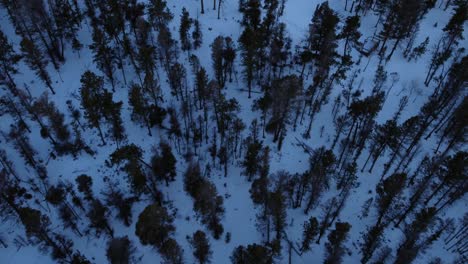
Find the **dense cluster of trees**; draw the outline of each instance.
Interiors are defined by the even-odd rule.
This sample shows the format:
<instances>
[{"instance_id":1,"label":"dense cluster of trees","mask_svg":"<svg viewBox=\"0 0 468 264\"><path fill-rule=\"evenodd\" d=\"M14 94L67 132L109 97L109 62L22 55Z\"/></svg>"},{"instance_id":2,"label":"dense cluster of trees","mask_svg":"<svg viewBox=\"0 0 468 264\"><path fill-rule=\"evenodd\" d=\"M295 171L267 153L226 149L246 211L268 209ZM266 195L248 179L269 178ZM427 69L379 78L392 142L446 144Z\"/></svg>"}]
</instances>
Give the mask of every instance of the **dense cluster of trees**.
<instances>
[{"instance_id":1,"label":"dense cluster of trees","mask_svg":"<svg viewBox=\"0 0 468 264\"><path fill-rule=\"evenodd\" d=\"M225 232L226 244L232 238L223 225L229 193L223 194L211 175L231 177L230 167L239 166L250 185L250 197L257 211L256 225L263 241L236 246L230 257L232 263L277 263L287 251L290 263L293 253L302 256L325 240L323 263L342 263L346 254L351 254L348 239L353 241L362 263L411 263L446 233L444 241L449 249L466 258L466 215L461 219L450 218L443 212L466 197L467 183L466 115L468 104L466 93L468 58L462 44L467 18L467 0L444 1L437 7L434 0L348 0L344 2L345 16L333 9L327 1L316 6L305 34L294 48L286 24L281 22L286 0L239 0L241 30L238 39L224 33L215 37L211 43L204 43L202 19L181 6L177 29L173 25L174 16L166 0L86 0L81 3L75 0L1 0L0 4L18 37L9 36L2 25L0 32L0 115L0 181L0 216L23 226L26 239L15 240L18 245L36 245L59 263L93 263L85 253L77 250L72 237L104 236L108 241L105 254L110 263L132 263L136 261L137 243L127 236L115 236L113 217L131 228L135 203L143 204L133 230L140 244L154 247L165 263L178 264L185 263L183 246L176 239L176 219L179 215L165 189L180 182L192 202L195 218L204 228L186 236L194 258L200 263L210 263L213 255L209 234L218 241ZM410 62L427 58L425 84L429 95L419 110L405 111L411 98L390 93L398 83L398 73L387 73L386 63L398 56ZM296 138L298 152L304 150L308 158L307 170L292 174L286 169L270 172L270 160L292 141L291 134L301 129L302 138ZM75 93L57 89L62 68L69 56L80 56L81 49L90 50L94 67L78 73L79 84ZM359 233L341 215L351 196L367 176L376 181L367 195L360 218L367 222L357 238L349 235ZM49 168L69 158L85 163L103 154L107 158L95 173L51 177ZM421 36L420 25L430 11L443 6L450 17L440 30L442 36ZM299 209L306 215L301 238L295 238L288 234L288 212ZM362 64L365 57L379 59L373 81L363 90L356 80L368 68ZM378 118L388 98L393 96L402 97L389 120ZM360 31L362 19L371 13L376 19L374 36L363 36ZM28 68L41 82L23 83L20 74ZM231 97L235 79L250 100ZM246 101L254 114L247 132L246 117L240 114ZM399 240L394 248L385 243L388 232L399 232ZM315 134L318 116L330 121ZM323 135L325 127L330 128L330 140L315 144ZM138 127L150 140L137 145ZM219 20L223 7L223 0L213 0ZM82 33L89 34L91 43L87 47L80 42ZM203 65L197 55L211 56L210 65ZM11 243L0 234L0 245L7 247ZM200 0L200 16L207 12L204 1ZM53 227L63 225L64 233Z\"/></svg>"}]
</instances>

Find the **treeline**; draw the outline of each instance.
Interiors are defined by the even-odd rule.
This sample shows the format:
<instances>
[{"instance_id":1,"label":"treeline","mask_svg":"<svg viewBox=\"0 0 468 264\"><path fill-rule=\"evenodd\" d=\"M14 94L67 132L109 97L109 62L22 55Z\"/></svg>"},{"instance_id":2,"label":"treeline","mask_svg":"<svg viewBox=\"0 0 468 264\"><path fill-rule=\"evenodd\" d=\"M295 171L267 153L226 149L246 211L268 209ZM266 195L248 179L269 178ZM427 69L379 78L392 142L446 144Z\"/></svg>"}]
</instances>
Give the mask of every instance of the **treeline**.
<instances>
[{"instance_id":1,"label":"treeline","mask_svg":"<svg viewBox=\"0 0 468 264\"><path fill-rule=\"evenodd\" d=\"M150 201L138 217L134 231L141 244L153 246L166 263L184 263L182 245L174 238L176 210L161 190L176 180L178 164L187 164L183 176L184 191L191 197L196 217L215 239L229 243L232 234L223 228L224 199L210 178L214 169L229 177L229 166L239 164L250 185L250 197L258 210L257 227L263 238L259 243L236 247L230 259L234 263L276 263L283 253L303 255L326 237L324 263L340 263L350 249L346 247L352 226L339 217L363 178L362 172L373 173L378 182L369 199L364 203L360 217L369 223L360 238L352 238L360 247L361 263L411 263L446 232L450 234L444 242L464 257L467 246L462 241L465 220L446 218L443 211L464 198L467 190L467 156L465 142L467 102L466 93L468 58L460 45L467 16L467 0L446 1L440 4L451 15L439 39L427 38L419 44L419 25L431 9L436 8L436 1L410 0L354 0L343 3L349 17L342 17L325 2L316 6L305 36L294 48L286 24L281 22L286 0L240 0L239 5L241 34L238 39L220 34L210 44L203 41L203 24L183 6L179 18L175 18L165 0L151 0L144 3L133 0L87 0L82 3L74 0L2 1L1 5L21 40L17 48L0 30L0 85L4 90L0 99L0 113L9 127L3 126L0 153L0 185L2 217L11 217L24 226L27 240L18 241L19 245L34 244L50 254L59 263L92 263L86 254L75 249L73 240L50 227L55 215L64 227L78 237L105 235L109 240L106 255L110 263L127 263L135 261L136 244L127 237L115 237L111 222L112 214L128 228L132 223L134 203ZM402 120L410 98L403 95L392 117L381 124L376 120L399 77L386 72L386 65L398 53L409 62L418 60L427 53L430 58L424 83L432 92L419 111L409 118ZM305 139L320 137L312 134L314 121L331 100L333 109L329 115L335 129L331 144L313 149L302 139L298 139L298 149L310 155L308 169L302 173L270 172L271 152L280 152L289 132L299 130ZM93 184L101 175L72 175L58 181L49 177L47 161L69 155L76 159L88 154L94 158L107 143L116 147L105 162L106 171L113 171L98 194ZM52 77L58 75L68 47L80 57L80 50L90 48L98 72L87 70L81 74L77 97L66 101L66 113L54 99L57 92ZM135 125L149 134L161 135L148 160L142 148L128 140L126 131L132 125L124 123L126 106ZM241 76L251 107L259 116L248 125L239 115L241 108L237 98L228 98L226 91ZM202 229L187 237L198 263L209 263L212 253L208 236ZM287 211L301 208L307 216L301 239L289 237L287 231ZM370 89L363 91L357 81L365 60L377 56L379 63ZM20 61L24 62L46 86L19 84ZM360 34L361 17L370 13L378 18L373 37ZM393 227L401 227L403 235L396 249L386 246L384 240ZM211 46L211 65L202 65L195 53L202 45ZM38 133L47 143L47 158L41 156L30 138ZM85 48L77 35L88 29L93 43ZM127 102L113 98L117 89L127 89ZM175 19L179 21L178 37L168 25ZM213 7L219 14L224 2L213 0ZM434 142L433 153L427 153L424 142ZM11 151L22 157L22 163L12 162ZM100 145L93 145L87 135L94 135L100 141ZM275 147L265 144L267 134L272 137ZM1 235L0 245L10 244ZM201 15L205 12L205 3L201 0ZM126 186L114 184L125 178ZM329 192L337 195L325 200Z\"/></svg>"}]
</instances>

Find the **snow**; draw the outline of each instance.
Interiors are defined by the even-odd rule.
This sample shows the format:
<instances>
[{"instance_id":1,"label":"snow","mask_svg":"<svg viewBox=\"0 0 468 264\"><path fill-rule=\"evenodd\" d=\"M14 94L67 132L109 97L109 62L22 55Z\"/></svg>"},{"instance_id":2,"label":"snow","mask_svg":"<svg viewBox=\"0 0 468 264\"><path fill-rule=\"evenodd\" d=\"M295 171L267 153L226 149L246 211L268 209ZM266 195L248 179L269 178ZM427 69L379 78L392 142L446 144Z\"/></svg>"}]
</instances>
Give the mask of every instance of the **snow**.
<instances>
[{"instance_id":1,"label":"snow","mask_svg":"<svg viewBox=\"0 0 468 264\"><path fill-rule=\"evenodd\" d=\"M214 182L220 195L224 197L225 216L222 223L226 232L231 232L231 242L226 244L223 239L215 240L209 235L213 253L212 263L229 263L229 257L235 247L252 243L260 243L262 238L256 227L256 214L260 211L252 203L249 192L250 184L241 174L242 170L235 160L230 163L227 178L223 177L222 169L213 170L210 180ZM93 176L93 193L99 196L106 183L104 178L109 178L111 182L125 189L126 183L116 169L106 167L104 163L117 146L110 142L105 146L100 146L100 139L94 129L88 129L83 135L86 142L99 152L95 157L82 153L76 160L69 156L49 160L46 165L52 182L74 181L75 177L83 173ZM178 27L181 10L185 6L192 17L198 16L203 30L203 46L192 53L198 56L202 66L212 73L210 43L220 34L237 40L241 30L239 23L241 15L237 10L237 1L224 1L220 20L217 19L217 11L212 10L211 2L205 0L205 14L199 14L199 0L168 0L168 6L175 15L170 27L173 31L173 37L178 39ZM315 120L310 139L302 139L305 127L300 127L294 132L290 126L281 152L277 152L271 136L267 135L263 142L272 148L271 173L286 170L292 173L305 171L308 167L308 156L296 142L298 137L311 147L330 146L334 135L331 113L334 96L342 91L336 86L327 104ZM401 51L397 50L385 69L389 73L397 73L399 78L377 119L380 124L389 119L396 111L400 98L405 95L409 97L409 103L399 121L415 115L433 89L424 86L423 82L430 57L429 52L417 61L409 63L402 57ZM75 106L79 106L78 94L81 74L87 70L99 73L92 61L92 53L87 47L91 42L89 27L84 23L78 37L85 44L79 55L66 48L66 63L61 66L59 75L49 64L49 68L57 94L49 96L63 113L68 113L65 101L72 99ZM352 226L347 244L353 254L345 256L343 263L359 263L360 256L358 244L366 227L373 222L373 208L368 218L360 219L362 205L369 197L374 197L376 185L380 177L385 158L381 158L372 173L358 173L360 186L353 191L337 221L348 221ZM207 231L193 213L193 200L184 192L182 178L187 164L182 156L177 154L177 178L169 187L161 186L163 192L177 210L175 222L176 230L175 237L184 250L184 259L189 263L195 262L190 246L186 238L199 229ZM17 236L25 237L21 224L9 218L0 225L0 233L10 246L6 248L0 248L0 263L53 263L49 256L30 246L16 249L12 240ZM127 88L120 78L113 98L124 102L122 115L125 125L129 143L134 143L145 149L144 160L149 160L152 147L168 137L164 130L153 129L153 137L148 137L147 131L131 121L127 97ZM315 8L322 1L312 0L288 0L286 4L285 13L281 19L286 25L295 46L304 38ZM103 234L98 239L92 235L81 237L62 227L53 210L50 214L53 230L61 231L68 237L73 238L76 248L94 263L107 263L105 254L107 239ZM134 205L132 226L127 228L114 218L116 212L112 212L111 223L116 237L127 235L136 247L136 257L141 259L140 263L160 263L160 256L153 248L141 245L134 233L137 217L150 201L144 200ZM252 103L259 95L254 93L251 99L242 91L246 86L241 77L241 68L238 54L235 81L227 84L227 98L236 98L241 106L240 116L248 127L252 118L258 118L260 113L250 111ZM441 35L442 29L448 20L450 10L444 11L436 6L423 20L415 43L421 43L428 35L430 39L429 47L433 46ZM302 209L288 210L287 233L290 239L300 242L302 234L302 225L311 215L321 219L321 210L319 206L306 216ZM34 96L40 96L46 89L29 68L21 62L20 73L15 76L16 83L29 85ZM318 263L324 255L325 236L320 245L312 244L312 250L300 256L293 254L292 263ZM366 70L360 73L356 81L365 93L369 93L379 58L372 56ZM16 170L26 176L34 173L23 165L22 159L13 148L11 143L0 138L1 148L6 150L10 159L14 161ZM454 259L455 255L443 249L442 243L435 243L427 253L417 259L416 263L427 263L431 257L438 256L449 262ZM40 137L38 128L33 126L34 130L29 137L42 160L47 160L51 145ZM0 27L18 47L20 39L14 32L5 12L0 9ZM361 31L364 37L374 34L376 17L370 13L362 21ZM178 103L170 95L164 72L159 68L160 83L163 89L166 106ZM466 198L445 212L449 216L461 216L459 210L466 212L467 204ZM329 3L339 14L342 19L351 14L344 10L344 1L334 0ZM387 235L387 245L397 246L402 233L396 228ZM179 61L186 66L189 86L194 82L186 54L181 53ZM0 116L0 130L7 132L11 119ZM198 157L202 164L212 161L205 147ZM283 242L283 254L277 263L287 263L287 245ZM332 189L321 200L322 204L338 193ZM126 68L127 80L136 78L129 64ZM369 62L364 57L361 64L353 67L362 69ZM357 163L361 166L365 162L366 150ZM87 221L84 215L80 227L81 231L86 227ZM431 152L432 143L423 146L425 151ZM466 37L459 47L468 47ZM323 137L319 136L322 125L324 129ZM353 53L355 60L358 53ZM390 77L386 85L391 83Z\"/></svg>"}]
</instances>

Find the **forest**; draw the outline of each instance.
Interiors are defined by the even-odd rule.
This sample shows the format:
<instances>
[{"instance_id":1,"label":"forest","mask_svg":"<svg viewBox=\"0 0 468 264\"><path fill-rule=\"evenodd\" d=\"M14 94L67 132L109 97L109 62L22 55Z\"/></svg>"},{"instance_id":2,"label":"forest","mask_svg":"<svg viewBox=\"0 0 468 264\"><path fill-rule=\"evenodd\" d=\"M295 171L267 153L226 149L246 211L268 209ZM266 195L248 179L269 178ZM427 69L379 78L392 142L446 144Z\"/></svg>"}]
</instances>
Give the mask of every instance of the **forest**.
<instances>
[{"instance_id":1,"label":"forest","mask_svg":"<svg viewBox=\"0 0 468 264\"><path fill-rule=\"evenodd\" d=\"M468 0L31 0L0 0L0 263L121 264L191 264L299 264L304 263L343 264L459 264L468 263L468 148L466 143L468 116L468 42L467 38Z\"/></svg>"}]
</instances>

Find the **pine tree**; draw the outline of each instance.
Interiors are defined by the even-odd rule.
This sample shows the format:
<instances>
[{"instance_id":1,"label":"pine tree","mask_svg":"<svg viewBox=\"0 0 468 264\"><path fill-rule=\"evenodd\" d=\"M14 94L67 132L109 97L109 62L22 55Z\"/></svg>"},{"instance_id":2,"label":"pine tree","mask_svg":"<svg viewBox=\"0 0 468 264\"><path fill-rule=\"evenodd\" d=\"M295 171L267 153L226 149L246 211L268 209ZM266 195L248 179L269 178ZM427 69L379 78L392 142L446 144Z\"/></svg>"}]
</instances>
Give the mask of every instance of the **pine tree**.
<instances>
[{"instance_id":1,"label":"pine tree","mask_svg":"<svg viewBox=\"0 0 468 264\"><path fill-rule=\"evenodd\" d=\"M182 50L186 51L190 50L192 46L189 38L189 34L190 26L191 28L193 22L189 15L188 11L184 7L182 10L182 14L181 16L179 34L180 34L181 46Z\"/></svg>"},{"instance_id":2,"label":"pine tree","mask_svg":"<svg viewBox=\"0 0 468 264\"><path fill-rule=\"evenodd\" d=\"M108 243L106 252L106 256L108 260L111 264L122 264L131 263L134 248L133 247L131 242L126 235L122 237L120 237L112 238Z\"/></svg>"},{"instance_id":3,"label":"pine tree","mask_svg":"<svg viewBox=\"0 0 468 264\"><path fill-rule=\"evenodd\" d=\"M162 27L167 27L168 23L173 19L173 15L167 6L167 2L164 0L150 0L147 7L149 16L149 20L155 29L155 30L159 31Z\"/></svg>"},{"instance_id":4,"label":"pine tree","mask_svg":"<svg viewBox=\"0 0 468 264\"><path fill-rule=\"evenodd\" d=\"M146 191L151 191L154 197L157 192L155 188L154 189L155 184L152 185L153 188L151 190L147 190L148 184L148 178L145 172L142 167L142 159L143 151L137 146L133 144L130 145L122 146L113 152L110 156L110 165L122 165L122 170L127 173L128 177L128 182L134 193L138 195Z\"/></svg>"},{"instance_id":5,"label":"pine tree","mask_svg":"<svg viewBox=\"0 0 468 264\"><path fill-rule=\"evenodd\" d=\"M101 201L97 199L95 199L91 201L91 207L87 215L90 221L90 228L94 228L96 230L96 234L98 235L103 231L104 231L112 238L114 234L114 230L110 227L109 223L108 216L109 211L107 207L101 203Z\"/></svg>"},{"instance_id":6,"label":"pine tree","mask_svg":"<svg viewBox=\"0 0 468 264\"><path fill-rule=\"evenodd\" d=\"M85 117L89 122L91 127L97 128L103 144L105 144L105 142L101 127L101 122L100 122L102 115L100 98L102 97L103 87L103 81L102 77L100 77L89 71L86 71L82 76L80 81L82 86L80 91L81 95L81 104L85 111Z\"/></svg>"},{"instance_id":7,"label":"pine tree","mask_svg":"<svg viewBox=\"0 0 468 264\"><path fill-rule=\"evenodd\" d=\"M9 41L7 37L4 32L0 30L0 85L5 85L11 91L13 95L16 95L16 85L12 75L18 73L17 63L20 61L21 56L14 51L13 46Z\"/></svg>"},{"instance_id":8,"label":"pine tree","mask_svg":"<svg viewBox=\"0 0 468 264\"><path fill-rule=\"evenodd\" d=\"M311 129L315 114L320 111L322 105L326 102L331 90L331 85L325 85L325 81L329 78L330 71L332 67L337 61L338 55L336 51L337 43L337 35L336 28L339 22L339 18L334 10L332 10L329 6L327 1L316 7L311 23L309 26L309 30L305 45L303 50L310 52L310 58L313 59L314 65L313 84L310 86L309 91L310 97L307 104L310 108L310 119L308 127L304 134L305 138L311 137L310 136ZM334 75L330 83L332 84L337 75Z\"/></svg>"},{"instance_id":9,"label":"pine tree","mask_svg":"<svg viewBox=\"0 0 468 264\"><path fill-rule=\"evenodd\" d=\"M383 56L385 52L388 39L393 39L396 41L386 59L389 61L401 40L408 38L418 30L420 20L422 19L429 9L428 2L416 0L404 1L400 0L388 1L388 3L385 12L386 12L383 24L383 29L381 33L383 39L381 48L379 54Z\"/></svg>"},{"instance_id":10,"label":"pine tree","mask_svg":"<svg viewBox=\"0 0 468 264\"><path fill-rule=\"evenodd\" d=\"M105 197L105 201L108 206L116 208L118 211L117 218L123 222L126 227L130 226L132 219L132 206L135 199L134 197L125 197L122 191L110 184L109 184L107 188L103 193Z\"/></svg>"},{"instance_id":11,"label":"pine tree","mask_svg":"<svg viewBox=\"0 0 468 264\"><path fill-rule=\"evenodd\" d=\"M52 86L52 81L50 76L46 69L47 63L42 53L32 40L25 38L23 38L20 44L22 52L26 62L31 69L35 71L38 77L43 81L53 94L55 94L55 90Z\"/></svg>"},{"instance_id":12,"label":"pine tree","mask_svg":"<svg viewBox=\"0 0 468 264\"><path fill-rule=\"evenodd\" d=\"M159 247L159 252L162 256L163 261L161 262L164 264L184 264L183 255L184 250L182 248L175 239L171 238L165 240L164 243L160 249Z\"/></svg>"},{"instance_id":13,"label":"pine tree","mask_svg":"<svg viewBox=\"0 0 468 264\"><path fill-rule=\"evenodd\" d=\"M58 36L60 45L61 57L64 57L65 41L68 41L72 43L72 48L76 49L81 46L82 46L77 37L78 30L81 26L82 17L79 10L74 9L71 3L67 0L54 0L50 5L51 10L54 22L55 22L55 28L54 33Z\"/></svg>"},{"instance_id":14,"label":"pine tree","mask_svg":"<svg viewBox=\"0 0 468 264\"><path fill-rule=\"evenodd\" d=\"M91 177L85 174L80 174L82 175L77 176L75 180L75 183L76 181L78 191L84 194L86 199L90 201L94 199L93 197L93 193L91 188L93 182Z\"/></svg>"},{"instance_id":15,"label":"pine tree","mask_svg":"<svg viewBox=\"0 0 468 264\"><path fill-rule=\"evenodd\" d=\"M230 258L232 263L233 264L271 264L275 263L273 258L273 254L270 248L260 245L254 243L249 245L246 247L242 246L242 245L235 248Z\"/></svg>"},{"instance_id":16,"label":"pine tree","mask_svg":"<svg viewBox=\"0 0 468 264\"><path fill-rule=\"evenodd\" d=\"M189 240L189 242L191 245L194 251L193 252L193 256L198 260L199 264L206 264L212 262L210 261L212 253L208 239L203 231L199 230L197 230Z\"/></svg>"},{"instance_id":17,"label":"pine tree","mask_svg":"<svg viewBox=\"0 0 468 264\"><path fill-rule=\"evenodd\" d=\"M336 158L332 151L322 147L316 150L315 150L309 161L310 169L305 173L307 178L307 182L310 182L309 198L307 204L305 208L305 213L308 213L310 209L314 207L325 190L329 188L330 175L334 170L334 165L336 161Z\"/></svg>"},{"instance_id":18,"label":"pine tree","mask_svg":"<svg viewBox=\"0 0 468 264\"><path fill-rule=\"evenodd\" d=\"M221 88L224 87L225 80L224 79L223 59L224 41L224 37L220 36L216 37L211 45L212 63L216 79L218 83Z\"/></svg>"},{"instance_id":19,"label":"pine tree","mask_svg":"<svg viewBox=\"0 0 468 264\"><path fill-rule=\"evenodd\" d=\"M302 241L301 252L305 252L310 250L310 243L314 240L318 233L318 226L319 224L317 218L311 216L309 220L304 222L303 238Z\"/></svg>"},{"instance_id":20,"label":"pine tree","mask_svg":"<svg viewBox=\"0 0 468 264\"><path fill-rule=\"evenodd\" d=\"M97 66L99 70L101 70L110 82L113 90L115 90L115 77L114 72L117 61L117 57L114 50L109 45L110 40L101 29L96 26L93 29L93 43L90 47L94 54L93 59Z\"/></svg>"},{"instance_id":21,"label":"pine tree","mask_svg":"<svg viewBox=\"0 0 468 264\"><path fill-rule=\"evenodd\" d=\"M202 44L203 40L203 34L202 32L200 23L198 19L196 19L193 21L194 27L194 29L192 33L193 44L193 48L196 49L200 48ZM202 2L204 1L202 0L201 0Z\"/></svg>"},{"instance_id":22,"label":"pine tree","mask_svg":"<svg viewBox=\"0 0 468 264\"><path fill-rule=\"evenodd\" d=\"M21 207L16 210L22 223L25 228L28 237L34 237L38 239L41 244L52 249L51 255L53 259L60 261L65 261L71 259L72 255L72 250L73 242L60 235L52 233L50 230L50 220L47 216L43 214L38 210L27 207Z\"/></svg>"},{"instance_id":23,"label":"pine tree","mask_svg":"<svg viewBox=\"0 0 468 264\"><path fill-rule=\"evenodd\" d=\"M184 189L194 200L194 211L201 216L203 224L207 225L208 229L212 231L214 239L219 239L224 231L221 220L224 215L223 199L222 196L218 195L215 185L206 179L202 177L199 164L192 163L188 167L184 175Z\"/></svg>"},{"instance_id":24,"label":"pine tree","mask_svg":"<svg viewBox=\"0 0 468 264\"><path fill-rule=\"evenodd\" d=\"M166 241L168 240L175 230L175 228L172 223L173 221L172 217L169 215L165 207L161 206L156 203L149 205L140 213L135 229L135 233L138 238L143 245L151 245L161 249Z\"/></svg>"},{"instance_id":25,"label":"pine tree","mask_svg":"<svg viewBox=\"0 0 468 264\"><path fill-rule=\"evenodd\" d=\"M463 2L464 1L459 1L455 9L455 12L447 24L443 29L444 33L433 52L428 72L425 79L425 85L428 86L442 65L451 57L456 46L458 45L459 41L464 39L462 32L464 27L463 26L465 22L468 18L468 13Z\"/></svg>"},{"instance_id":26,"label":"pine tree","mask_svg":"<svg viewBox=\"0 0 468 264\"><path fill-rule=\"evenodd\" d=\"M259 161L260 152L262 148L262 143L254 140L254 141L248 144L247 149L242 165L245 169L244 174L248 177L248 181L252 181L252 179L257 173L260 168L259 169L258 159Z\"/></svg>"},{"instance_id":27,"label":"pine tree","mask_svg":"<svg viewBox=\"0 0 468 264\"><path fill-rule=\"evenodd\" d=\"M360 22L360 17L356 15L357 16L350 16L346 18L345 24L341 32L338 36L340 38L345 40L343 55L347 55L349 52L349 44L352 44L356 46L360 46L361 45L359 41L359 38L363 35L359 32Z\"/></svg>"},{"instance_id":28,"label":"pine tree","mask_svg":"<svg viewBox=\"0 0 468 264\"><path fill-rule=\"evenodd\" d=\"M159 145L159 151L152 157L151 161L151 165L152 171L155 177L160 181L164 180L167 187L170 181L175 181L176 173L176 164L177 162L175 157L172 152L170 145L165 142L161 141Z\"/></svg>"},{"instance_id":29,"label":"pine tree","mask_svg":"<svg viewBox=\"0 0 468 264\"><path fill-rule=\"evenodd\" d=\"M274 136L273 141L278 143L278 149L281 149L282 143L286 134L286 125L289 121L291 113L297 103L297 97L302 91L302 81L297 75L290 75L273 81L271 87L266 94L272 100L270 105L271 107L271 116L266 126L266 130L273 133Z\"/></svg>"},{"instance_id":30,"label":"pine tree","mask_svg":"<svg viewBox=\"0 0 468 264\"><path fill-rule=\"evenodd\" d=\"M397 250L396 255L395 264L412 263L417 256L420 250L423 250L429 246L432 242L438 238L446 227L445 226L439 227L437 231L432 235L425 239L420 240L421 236L431 227L436 219L435 217L436 209L433 207L431 207L426 209L422 209L416 216L413 222L405 227L404 232L405 236L402 242L399 246Z\"/></svg>"},{"instance_id":31,"label":"pine tree","mask_svg":"<svg viewBox=\"0 0 468 264\"><path fill-rule=\"evenodd\" d=\"M347 239L351 226L349 223L343 222L339 222L335 224L335 229L329 234L328 238L328 242L325 244L326 252L324 264L337 264L342 262L342 258L346 250L343 244Z\"/></svg>"},{"instance_id":32,"label":"pine tree","mask_svg":"<svg viewBox=\"0 0 468 264\"><path fill-rule=\"evenodd\" d=\"M382 224L386 225L388 220L391 220L396 214L395 210L397 207L399 197L405 186L406 179L407 177L406 173L395 173L390 176L378 184L376 191L378 196L376 200L377 204L378 214L376 226L380 226Z\"/></svg>"}]
</instances>

